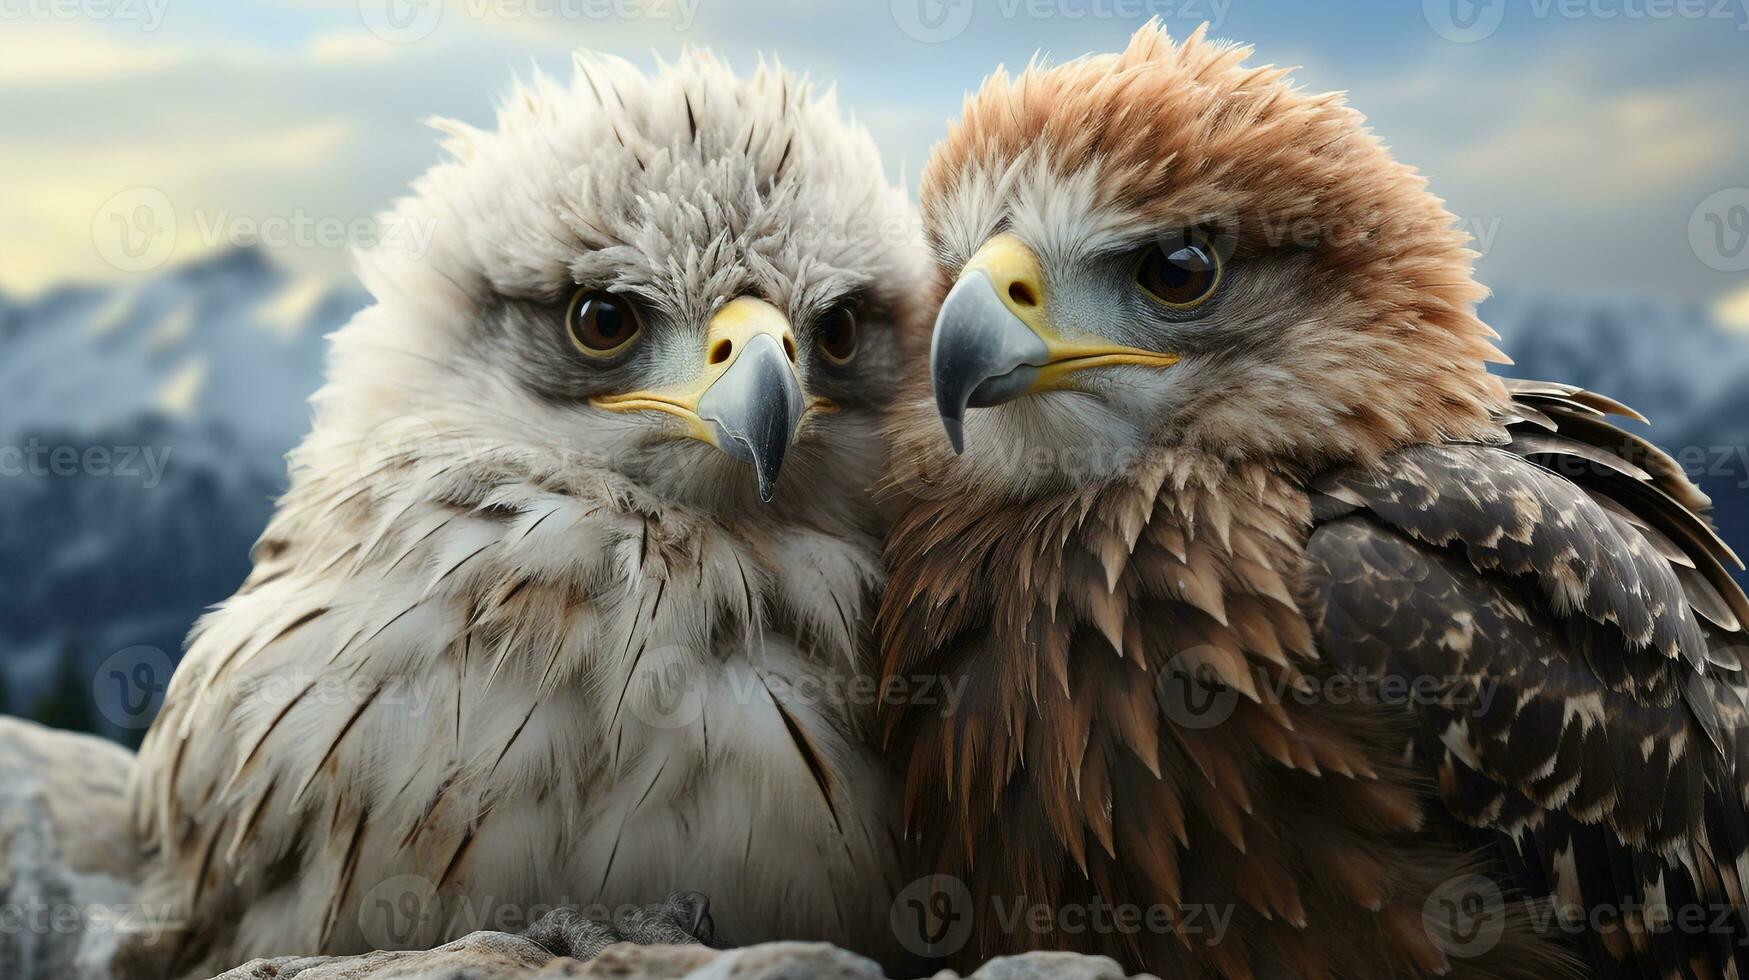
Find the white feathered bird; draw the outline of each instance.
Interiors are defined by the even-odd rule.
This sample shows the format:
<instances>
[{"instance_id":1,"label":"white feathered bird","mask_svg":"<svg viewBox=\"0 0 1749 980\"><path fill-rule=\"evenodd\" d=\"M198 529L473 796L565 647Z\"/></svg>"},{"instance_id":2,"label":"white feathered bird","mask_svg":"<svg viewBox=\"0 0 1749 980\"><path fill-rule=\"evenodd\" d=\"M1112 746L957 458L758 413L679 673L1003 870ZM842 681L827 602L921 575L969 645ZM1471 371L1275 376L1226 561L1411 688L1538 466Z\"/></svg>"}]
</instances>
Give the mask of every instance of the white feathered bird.
<instances>
[{"instance_id":1,"label":"white feathered bird","mask_svg":"<svg viewBox=\"0 0 1749 980\"><path fill-rule=\"evenodd\" d=\"M423 254L383 247L361 256L362 277L377 301L336 334L312 432L292 456L292 485L254 552L255 569L237 593L200 622L141 757L137 826L158 857L144 900L175 911L187 929L130 956L160 974L231 966L249 957L427 946L478 928L518 928L555 903L616 908L695 888L714 898L717 928L736 941L818 937L880 954L896 874L896 807L867 731L866 624L879 583L879 521L867 495L881 467L880 408L899 379L901 341L920 319L910 203L883 175L873 138L777 66L740 80L710 55L694 51L646 76L621 60L580 56L569 87L538 76L510 94L491 132L440 121L452 159L426 173L386 221L433 234Z\"/></svg>"}]
</instances>

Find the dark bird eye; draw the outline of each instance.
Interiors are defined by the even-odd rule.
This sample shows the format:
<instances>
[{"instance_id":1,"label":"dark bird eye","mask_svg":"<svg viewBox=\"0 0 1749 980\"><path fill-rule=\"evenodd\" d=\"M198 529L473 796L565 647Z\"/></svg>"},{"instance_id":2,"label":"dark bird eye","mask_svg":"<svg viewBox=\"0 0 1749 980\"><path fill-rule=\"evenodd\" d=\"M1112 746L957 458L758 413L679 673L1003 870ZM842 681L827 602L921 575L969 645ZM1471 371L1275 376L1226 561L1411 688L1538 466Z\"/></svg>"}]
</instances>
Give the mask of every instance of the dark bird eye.
<instances>
[{"instance_id":1,"label":"dark bird eye","mask_svg":"<svg viewBox=\"0 0 1749 980\"><path fill-rule=\"evenodd\" d=\"M1144 254L1136 276L1138 284L1157 301L1176 309L1190 309L1199 306L1213 295L1221 279L1221 266L1218 254L1205 238L1197 232L1187 231L1159 241Z\"/></svg>"},{"instance_id":2,"label":"dark bird eye","mask_svg":"<svg viewBox=\"0 0 1749 980\"><path fill-rule=\"evenodd\" d=\"M847 363L855 353L857 345L857 324L855 312L849 308L839 308L827 314L821 321L818 331L818 341L821 349L832 362L841 364Z\"/></svg>"},{"instance_id":3,"label":"dark bird eye","mask_svg":"<svg viewBox=\"0 0 1749 980\"><path fill-rule=\"evenodd\" d=\"M624 350L640 333L641 322L630 300L604 291L584 288L573 294L567 313L567 325L572 341L579 350L590 357L606 357Z\"/></svg>"}]
</instances>

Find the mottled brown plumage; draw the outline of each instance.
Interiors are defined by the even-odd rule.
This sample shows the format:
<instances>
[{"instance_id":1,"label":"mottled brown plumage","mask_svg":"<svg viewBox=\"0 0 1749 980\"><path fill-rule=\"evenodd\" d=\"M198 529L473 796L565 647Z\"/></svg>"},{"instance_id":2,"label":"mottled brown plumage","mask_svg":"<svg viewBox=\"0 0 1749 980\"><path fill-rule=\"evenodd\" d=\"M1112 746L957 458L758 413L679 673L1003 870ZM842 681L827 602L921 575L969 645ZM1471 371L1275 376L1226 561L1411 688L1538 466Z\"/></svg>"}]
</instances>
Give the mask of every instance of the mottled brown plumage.
<instances>
[{"instance_id":1,"label":"mottled brown plumage","mask_svg":"<svg viewBox=\"0 0 1749 980\"><path fill-rule=\"evenodd\" d=\"M926 709L891 715L893 743L910 773L905 799L913 833L932 845L938 869L966 879L980 911L1021 898L1058 905L1091 902L1237 909L1230 932L1217 944L1191 936L1010 935L985 913L968 960L1035 946L1106 952L1137 968L1173 977L1433 975L1451 963L1422 927L1422 906L1439 885L1469 869L1463 855L1421 835L1427 823L1418 782L1395 751L1407 734L1395 712L1366 707L1338 714L1291 696L1292 687L1322 686L1331 670L1295 597L1311 513L1305 491L1260 465L1223 474L1164 452L1108 484L1021 505L970 508L959 497L916 505L895 530L889 552L894 583L883 611L889 671L900 676L946 674L970 693L961 710L946 717ZM1191 675L1241 692L1230 718L1207 728L1167 707ZM1546 976L1555 957L1504 944L1475 976Z\"/></svg>"},{"instance_id":2,"label":"mottled brown plumage","mask_svg":"<svg viewBox=\"0 0 1749 980\"><path fill-rule=\"evenodd\" d=\"M1443 803L1462 824L1505 836L1499 849L1523 888L1554 895L1558 907L1595 910L1603 928L1575 932L1586 953L1625 976L1732 976L1744 966L1745 754L1744 622L1749 622L1749 603L1724 568L1737 559L1699 514L1707 502L1666 455L1602 420L1623 407L1567 386L1514 383L1516 413L1505 445L1415 446L1396 452L1373 470L1330 473L1316 483L1308 607L1330 658L1343 670L1446 677L1448 698L1420 706L1414 754L1435 773ZM1705 909L1706 926L1659 930L1658 918ZM1490 705L1457 694L1496 684Z\"/></svg>"},{"instance_id":3,"label":"mottled brown plumage","mask_svg":"<svg viewBox=\"0 0 1749 980\"><path fill-rule=\"evenodd\" d=\"M898 411L896 489L910 504L888 539L889 586L878 622L889 675L945 675L969 692L957 713L904 704L886 713L888 745L905 768L908 827L934 868L968 884L976 928L962 960L1037 947L1091 950L1167 977L1381 977L1736 976L1742 967L1744 834L1742 630L1749 608L1703 515L1707 502L1667 456L1606 421L1623 406L1569 386L1499 381L1463 237L1418 176L1393 160L1337 97L1308 95L1200 35L1177 47L1150 25L1122 53L992 78L925 171L923 207L942 282L956 284L937 326L936 398L945 398L942 330L1011 317L1049 348L1155 352L1023 387L990 370L965 416L966 455L951 456L926 395ZM1136 303L1122 291L1154 243L1186 227L1210 227L1223 264L1219 287L1195 312ZM1211 909L1233 916L1225 931L1014 929L994 909L1013 902ZM1719 910L1716 927L1659 930L1658 903ZM954 298L969 281L996 286L981 309ZM1549 913L1586 912L1576 928Z\"/></svg>"}]
</instances>

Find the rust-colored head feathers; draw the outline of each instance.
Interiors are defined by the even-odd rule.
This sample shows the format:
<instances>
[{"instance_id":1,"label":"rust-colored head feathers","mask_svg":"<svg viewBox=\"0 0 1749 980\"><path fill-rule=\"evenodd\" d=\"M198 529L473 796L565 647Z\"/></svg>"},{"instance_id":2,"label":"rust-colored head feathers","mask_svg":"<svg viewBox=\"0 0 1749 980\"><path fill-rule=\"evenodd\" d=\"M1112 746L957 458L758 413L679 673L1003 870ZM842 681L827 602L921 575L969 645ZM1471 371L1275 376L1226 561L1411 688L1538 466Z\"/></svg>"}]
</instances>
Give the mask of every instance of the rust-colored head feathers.
<instances>
[{"instance_id":1,"label":"rust-colored head feathers","mask_svg":"<svg viewBox=\"0 0 1749 980\"><path fill-rule=\"evenodd\" d=\"M1110 442L1113 451L1161 445L1193 449L1226 458L1289 457L1299 461L1368 460L1405 443L1488 434L1507 397L1484 363L1503 359L1473 309L1487 291L1473 280L1468 239L1414 169L1396 162L1339 94L1310 94L1291 85L1286 69L1243 65L1251 49L1207 40L1200 30L1179 45L1152 23L1136 33L1125 51L1050 66L1035 62L1017 77L998 70L973 96L923 172L922 199L928 234L943 282L951 282L992 235L1011 231L1035 253L1053 292L1087 288L1088 268L1186 228L1204 229L1227 265L1227 278L1199 321L1178 320L1183 338L1144 329L1128 335L1131 347L1183 339L1185 361L1170 372L1139 373L1097 408L1039 405L986 411L983 428L1070 445L1102 442L1112 427L1103 420L1070 424L1068 414L1110 413L1137 430ZM1065 297L1059 331L1113 334L1112 324ZM972 449L968 470L986 487L991 474ZM943 452L937 438L906 451Z\"/></svg>"}]
</instances>

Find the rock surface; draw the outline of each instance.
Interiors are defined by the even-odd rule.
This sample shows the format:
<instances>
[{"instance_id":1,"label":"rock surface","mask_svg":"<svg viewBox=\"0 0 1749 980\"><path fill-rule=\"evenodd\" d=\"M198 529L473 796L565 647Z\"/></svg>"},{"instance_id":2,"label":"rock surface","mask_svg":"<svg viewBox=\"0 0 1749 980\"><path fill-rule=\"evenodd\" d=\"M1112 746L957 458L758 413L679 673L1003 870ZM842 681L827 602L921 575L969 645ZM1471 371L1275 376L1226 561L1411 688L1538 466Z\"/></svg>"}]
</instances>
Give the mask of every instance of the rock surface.
<instances>
[{"instance_id":1,"label":"rock surface","mask_svg":"<svg viewBox=\"0 0 1749 980\"><path fill-rule=\"evenodd\" d=\"M166 927L130 901L144 866L129 829L127 786L135 762L130 752L109 742L0 716L0 978L7 980L110 980L109 961L118 940L128 930ZM723 951L702 945L665 945L688 938L678 925L694 918L672 905L680 896L607 925L589 922L571 910L556 911L522 936L482 931L427 952L375 952L350 957L288 957L254 961L222 974L222 980L549 980L556 978L646 980L880 980L885 975L873 961L823 943L773 943ZM991 961L971 976L979 980L1122 980L1122 970L1110 959L1055 953L1036 953ZM629 936L651 945L615 942Z\"/></svg>"},{"instance_id":2,"label":"rock surface","mask_svg":"<svg viewBox=\"0 0 1749 980\"><path fill-rule=\"evenodd\" d=\"M589 978L593 980L852 980L883 980L884 974L873 961L823 943L773 943L721 951L702 946L641 946L624 943L610 946L587 962L555 955L530 939L483 931L425 953L375 953L364 956L314 959L289 958L255 961L223 975L219 980L540 980L555 978ZM1034 953L992 960L972 975L972 980L1121 980L1126 976L1113 960L1065 953ZM936 980L957 977L953 972L942 972Z\"/></svg>"},{"instance_id":3,"label":"rock surface","mask_svg":"<svg viewBox=\"0 0 1749 980\"><path fill-rule=\"evenodd\" d=\"M126 788L134 763L128 751L103 739L52 730L27 722L0 716L0 977L64 980L104 980L110 955L125 929L150 927L145 911L129 904L143 863L130 836Z\"/></svg>"}]
</instances>

